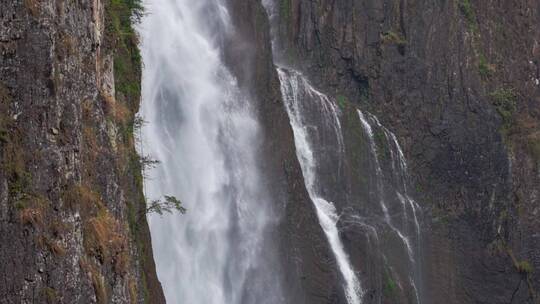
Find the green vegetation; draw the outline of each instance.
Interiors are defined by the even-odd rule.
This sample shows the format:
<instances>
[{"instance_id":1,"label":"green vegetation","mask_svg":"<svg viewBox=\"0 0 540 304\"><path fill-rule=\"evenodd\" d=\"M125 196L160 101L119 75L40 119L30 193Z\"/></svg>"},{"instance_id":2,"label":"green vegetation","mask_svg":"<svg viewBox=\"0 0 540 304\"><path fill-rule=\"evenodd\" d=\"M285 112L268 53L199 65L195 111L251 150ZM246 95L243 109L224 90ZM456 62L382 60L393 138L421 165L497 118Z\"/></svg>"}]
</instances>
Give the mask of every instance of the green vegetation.
<instances>
[{"instance_id":1,"label":"green vegetation","mask_svg":"<svg viewBox=\"0 0 540 304\"><path fill-rule=\"evenodd\" d=\"M374 130L374 140L377 150L377 156L380 160L384 160L390 158L390 152L386 135L383 129L379 128Z\"/></svg>"},{"instance_id":2,"label":"green vegetation","mask_svg":"<svg viewBox=\"0 0 540 304\"><path fill-rule=\"evenodd\" d=\"M342 110L346 108L347 103L347 99L346 97L342 95L338 95L336 99L338 104L338 105Z\"/></svg>"},{"instance_id":3,"label":"green vegetation","mask_svg":"<svg viewBox=\"0 0 540 304\"><path fill-rule=\"evenodd\" d=\"M10 196L17 201L27 190L31 183L31 174L27 171L26 152L22 147L22 138L20 130L17 127L14 120L9 114L9 110L12 100L7 87L0 82L0 168L8 178L8 185Z\"/></svg>"},{"instance_id":4,"label":"green vegetation","mask_svg":"<svg viewBox=\"0 0 540 304\"><path fill-rule=\"evenodd\" d=\"M146 214L155 213L161 215L165 213L173 214L173 211L177 211L182 214L185 214L187 210L182 205L181 201L176 198L177 197L165 195L163 200L155 200L151 201L146 210Z\"/></svg>"},{"instance_id":5,"label":"green vegetation","mask_svg":"<svg viewBox=\"0 0 540 304\"><path fill-rule=\"evenodd\" d=\"M151 156L146 155L144 156L139 156L139 161L141 165L141 167L143 171L143 177L144 175L144 171L155 168L156 166L160 164L160 161L152 158Z\"/></svg>"},{"instance_id":6,"label":"green vegetation","mask_svg":"<svg viewBox=\"0 0 540 304\"><path fill-rule=\"evenodd\" d=\"M115 50L114 63L115 84L117 91L117 95L121 94L132 105L138 106L140 95L141 56L138 47L139 39L137 34L133 27L134 22L138 22L143 15L143 8L140 0L112 0L106 10L107 14L107 36L110 47Z\"/></svg>"},{"instance_id":7,"label":"green vegetation","mask_svg":"<svg viewBox=\"0 0 540 304\"><path fill-rule=\"evenodd\" d=\"M489 64L486 58L483 54L480 54L479 56L479 60L478 67L479 73L482 78L487 78L491 76L495 71L495 69L493 65Z\"/></svg>"},{"instance_id":8,"label":"green vegetation","mask_svg":"<svg viewBox=\"0 0 540 304\"><path fill-rule=\"evenodd\" d=\"M515 255L512 249L508 247L508 245L502 240L501 246L507 253L510 258L515 269L520 273L524 275L529 276L534 270L534 269L530 262L526 260L518 260Z\"/></svg>"},{"instance_id":9,"label":"green vegetation","mask_svg":"<svg viewBox=\"0 0 540 304\"><path fill-rule=\"evenodd\" d=\"M476 32L477 30L476 16L472 5L471 0L461 0L459 3L459 8L461 12L464 16L468 24L471 31Z\"/></svg>"},{"instance_id":10,"label":"green vegetation","mask_svg":"<svg viewBox=\"0 0 540 304\"><path fill-rule=\"evenodd\" d=\"M388 298L394 296L398 288L397 284L392 277L390 273L389 273L387 269L384 274L384 281L383 292L384 296Z\"/></svg>"},{"instance_id":11,"label":"green vegetation","mask_svg":"<svg viewBox=\"0 0 540 304\"><path fill-rule=\"evenodd\" d=\"M521 273L526 274L530 274L533 272L533 268L531 264L527 261L526 260L522 260L517 263L517 270Z\"/></svg>"},{"instance_id":12,"label":"green vegetation","mask_svg":"<svg viewBox=\"0 0 540 304\"><path fill-rule=\"evenodd\" d=\"M503 131L508 131L512 125L513 121L513 116L516 111L516 101L517 97L513 89L498 89L493 92L489 95L492 99L497 111L501 117L503 121Z\"/></svg>"},{"instance_id":13,"label":"green vegetation","mask_svg":"<svg viewBox=\"0 0 540 304\"><path fill-rule=\"evenodd\" d=\"M122 179L123 188L130 192L127 207L129 230L138 252L138 262L142 269L139 285L133 279L130 283L130 293L132 300L137 298L136 288L140 288L146 304L151 302L151 292L148 288L146 273L153 271L148 259L152 255L146 245L148 241L146 232L141 228L146 226L146 218L137 216L148 207L144 197L143 188L143 165L134 145L135 137L134 135L142 125L143 121L134 115L139 109L141 86L142 60L138 46L139 39L133 25L139 22L144 13L141 0L111 0L106 9L107 47L114 51L114 74L116 91L115 102L115 109L110 112L118 125L122 135L119 151L119 173L126 178ZM99 276L93 275L93 282L99 299L106 295L105 289ZM115 265L120 271L128 261ZM119 111L116 105L120 105Z\"/></svg>"},{"instance_id":14,"label":"green vegetation","mask_svg":"<svg viewBox=\"0 0 540 304\"><path fill-rule=\"evenodd\" d=\"M281 0L279 1L280 17L284 19L284 20L288 20L289 16L290 18L291 8L291 0Z\"/></svg>"},{"instance_id":15,"label":"green vegetation","mask_svg":"<svg viewBox=\"0 0 540 304\"><path fill-rule=\"evenodd\" d=\"M384 43L391 44L395 44L399 47L404 47L407 43L406 39L405 39L401 33L398 33L394 31L390 30L382 34L382 42Z\"/></svg>"}]
</instances>

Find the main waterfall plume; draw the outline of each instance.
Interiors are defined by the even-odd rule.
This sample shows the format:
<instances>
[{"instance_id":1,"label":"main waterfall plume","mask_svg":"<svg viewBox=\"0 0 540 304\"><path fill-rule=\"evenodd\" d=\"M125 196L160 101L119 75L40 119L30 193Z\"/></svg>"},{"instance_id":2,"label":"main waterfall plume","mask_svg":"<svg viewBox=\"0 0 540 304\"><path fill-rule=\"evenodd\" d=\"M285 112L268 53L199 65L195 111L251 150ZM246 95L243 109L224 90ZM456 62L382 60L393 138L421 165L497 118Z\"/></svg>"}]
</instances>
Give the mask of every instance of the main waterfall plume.
<instances>
[{"instance_id":1,"label":"main waterfall plume","mask_svg":"<svg viewBox=\"0 0 540 304\"><path fill-rule=\"evenodd\" d=\"M265 161L258 154L263 132L255 117L257 103L244 94L236 79L223 62L224 44L235 30L226 6L218 0L188 1L154 0L141 24L142 52L144 62L142 115L149 122L143 129L142 153L157 158L162 164L149 172L146 184L147 196L152 199L164 194L177 196L188 210L185 216L151 217L150 222L158 273L169 303L221 304L290 303L280 283L283 278L281 267L284 257L280 244L273 238L282 220L273 210L283 204L274 200L272 190L263 188L266 177L259 166ZM404 156L395 136L380 124L375 116L362 112L355 106L328 96L314 88L304 75L292 69L281 68L278 72L285 111L293 132L296 153L303 176L303 182L314 207L311 211L315 213L331 254L328 267L335 267L336 282L332 282L339 303L358 304L385 299L383 287L391 281L400 296L420 303L418 272L420 232L418 207L407 190L407 168Z\"/></svg>"},{"instance_id":2,"label":"main waterfall plume","mask_svg":"<svg viewBox=\"0 0 540 304\"><path fill-rule=\"evenodd\" d=\"M266 257L272 253L268 248L264 249L268 228L272 218L265 189L259 187L261 177L257 168L258 124L253 117L250 102L240 91L235 79L222 63L220 42L233 30L226 7L217 0L153 0L141 25L142 53L144 61L142 116L149 122L143 130L143 152L161 161L160 165L150 172L146 184L147 197L155 198L162 194L172 194L181 199L187 209L186 216L171 216L164 218L149 218L159 278L162 282L168 303L218 304L229 303L281 303L279 283L274 277L275 267L266 266Z\"/></svg>"}]
</instances>

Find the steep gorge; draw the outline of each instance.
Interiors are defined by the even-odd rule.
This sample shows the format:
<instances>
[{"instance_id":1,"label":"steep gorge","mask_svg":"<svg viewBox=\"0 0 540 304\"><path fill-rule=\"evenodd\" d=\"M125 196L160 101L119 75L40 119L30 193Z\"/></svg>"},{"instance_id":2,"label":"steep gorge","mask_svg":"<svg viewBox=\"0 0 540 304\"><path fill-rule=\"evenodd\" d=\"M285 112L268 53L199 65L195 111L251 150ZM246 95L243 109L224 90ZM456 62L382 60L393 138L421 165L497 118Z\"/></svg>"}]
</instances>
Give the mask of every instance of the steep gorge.
<instances>
[{"instance_id":1,"label":"steep gorge","mask_svg":"<svg viewBox=\"0 0 540 304\"><path fill-rule=\"evenodd\" d=\"M152 0L145 3L147 13L140 24L143 70L131 17L141 12L135 1L0 0L0 249L1 257L0 303L165 303L236 303L539 303L540 269L539 171L540 159L540 3L533 0L502 1L348 0ZM188 214L150 218L154 255L147 224L142 172L146 154L159 159L162 164L145 173L148 199L175 194L188 209ZM149 123L142 127L143 156L135 152L136 135L142 123L138 116L142 73L142 114Z\"/></svg>"}]
</instances>

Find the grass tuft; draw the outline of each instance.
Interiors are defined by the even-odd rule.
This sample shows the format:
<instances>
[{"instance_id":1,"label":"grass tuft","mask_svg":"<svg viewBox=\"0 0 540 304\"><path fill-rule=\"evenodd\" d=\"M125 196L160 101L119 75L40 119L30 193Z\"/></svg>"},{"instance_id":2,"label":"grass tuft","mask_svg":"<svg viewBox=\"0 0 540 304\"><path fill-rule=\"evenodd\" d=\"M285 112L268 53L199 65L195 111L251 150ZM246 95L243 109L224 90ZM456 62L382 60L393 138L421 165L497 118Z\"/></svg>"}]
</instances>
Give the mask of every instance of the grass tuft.
<instances>
[{"instance_id":1,"label":"grass tuft","mask_svg":"<svg viewBox=\"0 0 540 304\"><path fill-rule=\"evenodd\" d=\"M395 44L399 47L403 47L406 46L407 42L406 40L401 33L398 33L394 31L388 31L384 33L383 33L381 38L383 43L390 44Z\"/></svg>"},{"instance_id":2,"label":"grass tuft","mask_svg":"<svg viewBox=\"0 0 540 304\"><path fill-rule=\"evenodd\" d=\"M472 6L471 0L461 0L459 3L459 8L461 12L465 18L468 24L469 28L472 32L476 32L478 28L477 29L476 15L474 11L473 4Z\"/></svg>"},{"instance_id":3,"label":"grass tuft","mask_svg":"<svg viewBox=\"0 0 540 304\"><path fill-rule=\"evenodd\" d=\"M502 131L503 135L507 135L513 125L514 121L514 115L516 111L516 106L517 96L513 89L502 88L496 90L489 95L492 100L495 107L498 113L501 117L503 121Z\"/></svg>"},{"instance_id":4,"label":"grass tuft","mask_svg":"<svg viewBox=\"0 0 540 304\"><path fill-rule=\"evenodd\" d=\"M479 61L478 66L479 73L482 78L489 78L495 71L495 66L492 64L488 63L487 59L486 58L482 53L479 57Z\"/></svg>"}]
</instances>

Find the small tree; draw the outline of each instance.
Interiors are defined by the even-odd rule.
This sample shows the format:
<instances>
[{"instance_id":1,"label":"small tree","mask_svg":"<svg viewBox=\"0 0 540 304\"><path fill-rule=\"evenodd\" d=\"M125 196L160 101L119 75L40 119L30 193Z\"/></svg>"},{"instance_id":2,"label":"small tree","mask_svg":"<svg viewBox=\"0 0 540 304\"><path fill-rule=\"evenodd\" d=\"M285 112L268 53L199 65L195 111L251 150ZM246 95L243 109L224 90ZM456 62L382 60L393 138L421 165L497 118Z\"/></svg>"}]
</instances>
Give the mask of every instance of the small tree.
<instances>
[{"instance_id":1,"label":"small tree","mask_svg":"<svg viewBox=\"0 0 540 304\"><path fill-rule=\"evenodd\" d=\"M153 200L146 203L146 207L140 215L141 217L147 214L155 213L161 216L165 213L171 214L176 211L182 214L185 214L187 210L182 205L181 201L174 196L168 195L164 195L162 199ZM143 177L147 179L146 171L149 169L152 169L158 166L161 162L158 160L153 158L149 155L143 155L142 147L139 156L139 160ZM137 132L141 132L142 127L147 123L140 115L136 115L133 124L133 129ZM138 0L134 0L137 4L139 0Z\"/></svg>"},{"instance_id":2,"label":"small tree","mask_svg":"<svg viewBox=\"0 0 540 304\"><path fill-rule=\"evenodd\" d=\"M152 169L156 167L156 166L160 164L160 161L152 158L150 156L146 155L144 156L140 156L140 162L143 169L144 170L148 169Z\"/></svg>"},{"instance_id":3,"label":"small tree","mask_svg":"<svg viewBox=\"0 0 540 304\"><path fill-rule=\"evenodd\" d=\"M133 121L133 129L138 132L139 131L146 125L149 123L139 114L136 114Z\"/></svg>"},{"instance_id":4,"label":"small tree","mask_svg":"<svg viewBox=\"0 0 540 304\"><path fill-rule=\"evenodd\" d=\"M156 213L157 214L162 215L166 213L172 214L175 210L176 211L182 214L185 214L187 210L182 204L180 200L173 196L164 195L164 200L154 200L150 202L146 209L146 214Z\"/></svg>"}]
</instances>

